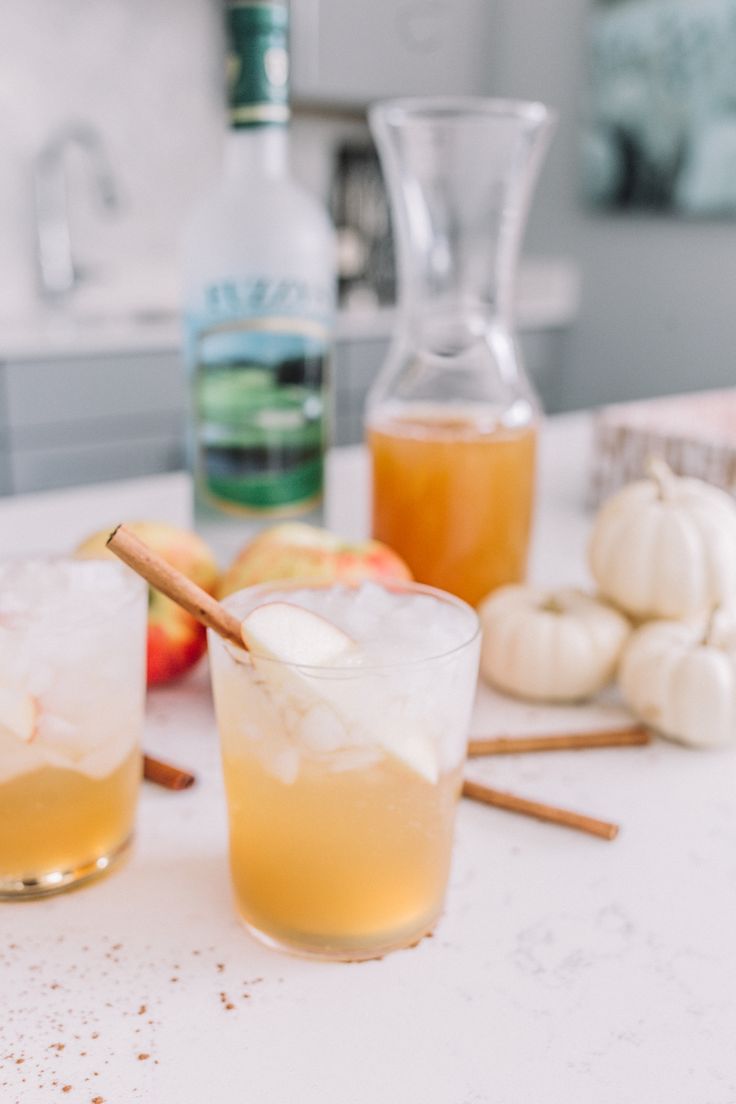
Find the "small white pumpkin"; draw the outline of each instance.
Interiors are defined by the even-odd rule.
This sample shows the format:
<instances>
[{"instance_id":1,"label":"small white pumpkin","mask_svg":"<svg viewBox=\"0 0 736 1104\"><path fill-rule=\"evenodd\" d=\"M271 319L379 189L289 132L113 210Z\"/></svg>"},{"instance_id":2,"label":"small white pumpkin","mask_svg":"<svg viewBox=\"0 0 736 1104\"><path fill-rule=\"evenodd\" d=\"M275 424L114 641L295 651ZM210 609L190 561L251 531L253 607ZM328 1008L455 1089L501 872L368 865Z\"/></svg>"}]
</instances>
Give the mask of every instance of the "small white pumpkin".
<instances>
[{"instance_id":1,"label":"small white pumpkin","mask_svg":"<svg viewBox=\"0 0 736 1104\"><path fill-rule=\"evenodd\" d=\"M629 484L604 503L595 520L589 547L589 564L601 594L631 616L640 620L677 619L704 613L720 604L727 604L736 598L736 502L725 492L698 479L676 477L663 461L650 461L650 478Z\"/></svg>"},{"instance_id":2,"label":"small white pumpkin","mask_svg":"<svg viewBox=\"0 0 736 1104\"><path fill-rule=\"evenodd\" d=\"M570 588L547 592L524 586L507 586L496 591L483 602L479 610L483 632L481 671L485 678L500 690L522 698L537 701L562 702L582 700L593 695L612 679L622 648L630 632L630 624L621 614L582 591Z\"/></svg>"},{"instance_id":3,"label":"small white pumpkin","mask_svg":"<svg viewBox=\"0 0 736 1104\"><path fill-rule=\"evenodd\" d=\"M644 626L633 633L621 659L618 682L624 699L638 717L665 735L684 743L698 747L736 745L736 622L732 615L719 611L705 622L655 622Z\"/></svg>"}]
</instances>

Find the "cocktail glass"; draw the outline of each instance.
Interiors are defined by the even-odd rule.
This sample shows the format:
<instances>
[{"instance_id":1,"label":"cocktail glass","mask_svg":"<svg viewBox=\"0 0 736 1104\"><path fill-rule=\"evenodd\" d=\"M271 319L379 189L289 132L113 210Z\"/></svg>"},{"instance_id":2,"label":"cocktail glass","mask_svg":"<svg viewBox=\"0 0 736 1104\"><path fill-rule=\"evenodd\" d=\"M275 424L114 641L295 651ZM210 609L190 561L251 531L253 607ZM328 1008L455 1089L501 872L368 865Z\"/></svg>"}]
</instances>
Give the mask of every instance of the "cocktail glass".
<instances>
[{"instance_id":1,"label":"cocktail glass","mask_svg":"<svg viewBox=\"0 0 736 1104\"><path fill-rule=\"evenodd\" d=\"M276 583L246 589L228 597L224 604L240 619L257 606L276 601L302 605L341 625L357 641L359 660L327 666L298 665L239 650L210 631L210 661L229 812L231 870L237 906L249 930L268 945L308 955L339 960L365 960L414 943L432 930L442 909L450 864L455 814L477 674L479 639L477 615L464 602L432 588L411 584L322 587Z\"/></svg>"},{"instance_id":2,"label":"cocktail glass","mask_svg":"<svg viewBox=\"0 0 736 1104\"><path fill-rule=\"evenodd\" d=\"M58 559L0 562L0 899L34 897L63 890L104 872L125 853L131 838L141 774L140 740L144 713L147 592L142 580L118 563Z\"/></svg>"}]
</instances>

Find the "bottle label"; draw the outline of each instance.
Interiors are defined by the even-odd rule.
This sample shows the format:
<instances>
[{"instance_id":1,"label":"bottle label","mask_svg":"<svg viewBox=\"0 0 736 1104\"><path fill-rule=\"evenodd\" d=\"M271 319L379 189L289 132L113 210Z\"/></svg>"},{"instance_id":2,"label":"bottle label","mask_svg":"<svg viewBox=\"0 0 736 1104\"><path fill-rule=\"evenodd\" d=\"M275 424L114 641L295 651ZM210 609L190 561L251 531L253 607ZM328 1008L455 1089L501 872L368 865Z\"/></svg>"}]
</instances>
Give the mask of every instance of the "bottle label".
<instances>
[{"instance_id":1,"label":"bottle label","mask_svg":"<svg viewBox=\"0 0 736 1104\"><path fill-rule=\"evenodd\" d=\"M288 14L286 6L280 3L232 0L227 10L227 77L230 124L235 128L286 123L289 117L288 96L289 91Z\"/></svg>"},{"instance_id":2,"label":"bottle label","mask_svg":"<svg viewBox=\"0 0 736 1104\"><path fill-rule=\"evenodd\" d=\"M193 375L194 470L199 495L228 512L286 514L308 508L322 496L323 460L326 441L326 365L329 342L329 297L300 281L255 279L212 284L205 289L205 309L200 316L188 318L189 357Z\"/></svg>"}]
</instances>

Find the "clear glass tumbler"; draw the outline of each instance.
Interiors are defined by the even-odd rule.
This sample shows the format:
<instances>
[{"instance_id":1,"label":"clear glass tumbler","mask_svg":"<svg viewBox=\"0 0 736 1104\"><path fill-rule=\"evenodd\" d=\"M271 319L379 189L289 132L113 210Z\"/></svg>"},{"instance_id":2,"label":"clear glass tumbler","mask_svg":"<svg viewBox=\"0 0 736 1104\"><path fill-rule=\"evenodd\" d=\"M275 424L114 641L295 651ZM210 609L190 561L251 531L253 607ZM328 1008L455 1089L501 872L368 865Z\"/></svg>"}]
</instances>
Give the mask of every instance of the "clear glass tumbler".
<instances>
[{"instance_id":1,"label":"clear glass tumbler","mask_svg":"<svg viewBox=\"0 0 736 1104\"><path fill-rule=\"evenodd\" d=\"M513 312L516 262L534 184L551 134L554 115L543 104L467 97L387 101L374 106L369 113L388 189L397 247L399 291L394 337L386 362L368 397L367 423L373 466L373 534L401 554L419 581L446 589L475 605L497 586L521 580L525 573L532 517L539 401L525 373L515 334Z\"/></svg>"},{"instance_id":2,"label":"clear glass tumbler","mask_svg":"<svg viewBox=\"0 0 736 1104\"><path fill-rule=\"evenodd\" d=\"M265 655L242 652L210 632L210 660L229 812L231 874L238 908L249 929L269 946L336 960L365 960L414 943L432 929L441 913L450 863L454 821L476 681L479 649L478 619L471 608L448 594L414 584L325 587L276 583L242 590L226 599L226 606L239 617L266 603L287 602L313 610L348 632L357 645L357 656L323 667L286 663Z\"/></svg>"},{"instance_id":3,"label":"clear glass tumbler","mask_svg":"<svg viewBox=\"0 0 736 1104\"><path fill-rule=\"evenodd\" d=\"M0 898L10 899L39 896L68 888L106 871L126 851L131 837L141 774L140 741L144 716L147 592L145 583L121 564L95 561L29 560L0 563Z\"/></svg>"}]
</instances>

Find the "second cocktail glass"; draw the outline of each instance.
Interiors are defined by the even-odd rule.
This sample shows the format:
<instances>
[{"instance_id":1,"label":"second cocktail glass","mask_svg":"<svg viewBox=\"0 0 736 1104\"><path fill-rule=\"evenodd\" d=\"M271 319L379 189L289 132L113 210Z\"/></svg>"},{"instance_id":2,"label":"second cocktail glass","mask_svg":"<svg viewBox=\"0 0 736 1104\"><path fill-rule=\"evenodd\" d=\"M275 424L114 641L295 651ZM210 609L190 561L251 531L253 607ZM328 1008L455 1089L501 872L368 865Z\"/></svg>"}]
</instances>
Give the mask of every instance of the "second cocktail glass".
<instances>
[{"instance_id":1,"label":"second cocktail glass","mask_svg":"<svg viewBox=\"0 0 736 1104\"><path fill-rule=\"evenodd\" d=\"M120 564L58 559L0 563L0 898L34 897L68 888L107 870L127 849L132 832L141 774L140 742L144 716L147 592L144 583Z\"/></svg>"}]
</instances>

